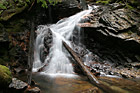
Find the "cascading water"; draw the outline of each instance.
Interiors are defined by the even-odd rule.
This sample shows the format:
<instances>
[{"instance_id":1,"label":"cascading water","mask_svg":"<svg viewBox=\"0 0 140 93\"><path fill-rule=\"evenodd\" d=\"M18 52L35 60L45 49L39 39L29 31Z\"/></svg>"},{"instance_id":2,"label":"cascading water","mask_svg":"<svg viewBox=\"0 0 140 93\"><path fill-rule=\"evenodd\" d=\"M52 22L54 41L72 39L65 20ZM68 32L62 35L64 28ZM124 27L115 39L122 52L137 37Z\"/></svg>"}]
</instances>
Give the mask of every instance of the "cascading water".
<instances>
[{"instance_id":1,"label":"cascading water","mask_svg":"<svg viewBox=\"0 0 140 93\"><path fill-rule=\"evenodd\" d=\"M59 21L55 24L48 26L39 26L38 30L37 31L37 35L35 47L35 56L34 54L35 61L33 65L34 70L36 70L42 67L46 64L48 63L48 66L45 67L45 70L42 71L48 74L56 74L54 75L61 74L72 74L74 73L73 70L72 64L71 64L66 51L63 49L62 40L64 41L72 48L70 41L69 41L76 26L81 20L81 18L88 14L92 11L91 7L89 10L85 10L79 13L68 18L63 19ZM49 51L49 55L46 57L44 62L42 62L41 57L44 50L44 38L48 31L51 31L53 39L52 46Z\"/></svg>"}]
</instances>

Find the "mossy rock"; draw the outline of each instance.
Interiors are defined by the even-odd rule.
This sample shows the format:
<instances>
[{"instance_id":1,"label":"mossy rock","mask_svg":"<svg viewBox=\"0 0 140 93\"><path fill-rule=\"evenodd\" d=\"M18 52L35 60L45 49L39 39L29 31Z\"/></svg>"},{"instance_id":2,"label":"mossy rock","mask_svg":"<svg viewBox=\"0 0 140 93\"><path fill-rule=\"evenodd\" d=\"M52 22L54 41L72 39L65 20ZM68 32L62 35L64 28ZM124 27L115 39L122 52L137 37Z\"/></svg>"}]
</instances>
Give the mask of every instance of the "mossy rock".
<instances>
[{"instance_id":1,"label":"mossy rock","mask_svg":"<svg viewBox=\"0 0 140 93\"><path fill-rule=\"evenodd\" d=\"M1 88L8 87L8 86L11 82L12 80L12 76L10 71L9 68L5 67L7 66L0 65L0 84Z\"/></svg>"},{"instance_id":2,"label":"mossy rock","mask_svg":"<svg viewBox=\"0 0 140 93\"><path fill-rule=\"evenodd\" d=\"M7 0L9 1L2 0L3 2L0 1L0 21L7 21L8 20L15 15L22 12L24 10L28 7L28 2L25 0L16 0L18 1L14 0ZM4 11L1 11L2 10Z\"/></svg>"}]
</instances>

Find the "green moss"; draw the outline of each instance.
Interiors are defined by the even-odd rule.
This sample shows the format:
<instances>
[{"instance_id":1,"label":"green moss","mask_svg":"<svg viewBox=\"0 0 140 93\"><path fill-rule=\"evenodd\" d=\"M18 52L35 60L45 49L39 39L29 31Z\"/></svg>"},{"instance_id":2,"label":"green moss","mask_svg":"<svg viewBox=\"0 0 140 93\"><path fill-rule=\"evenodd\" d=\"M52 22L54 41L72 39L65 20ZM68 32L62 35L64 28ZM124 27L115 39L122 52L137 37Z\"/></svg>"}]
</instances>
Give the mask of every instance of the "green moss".
<instances>
[{"instance_id":1,"label":"green moss","mask_svg":"<svg viewBox=\"0 0 140 93\"><path fill-rule=\"evenodd\" d=\"M95 3L98 3L105 4L105 5L110 3L111 0L99 0Z\"/></svg>"},{"instance_id":2,"label":"green moss","mask_svg":"<svg viewBox=\"0 0 140 93\"><path fill-rule=\"evenodd\" d=\"M23 11L28 5L26 3L23 7L19 8L11 9L12 10L7 10L7 11L6 15L1 17L0 20L1 21L6 21L16 14L17 14ZM14 13L14 11L15 11L15 12Z\"/></svg>"},{"instance_id":3,"label":"green moss","mask_svg":"<svg viewBox=\"0 0 140 93\"><path fill-rule=\"evenodd\" d=\"M10 84L12 80L12 76L10 71L9 68L5 67L7 66L0 65L0 86L6 87Z\"/></svg>"}]
</instances>

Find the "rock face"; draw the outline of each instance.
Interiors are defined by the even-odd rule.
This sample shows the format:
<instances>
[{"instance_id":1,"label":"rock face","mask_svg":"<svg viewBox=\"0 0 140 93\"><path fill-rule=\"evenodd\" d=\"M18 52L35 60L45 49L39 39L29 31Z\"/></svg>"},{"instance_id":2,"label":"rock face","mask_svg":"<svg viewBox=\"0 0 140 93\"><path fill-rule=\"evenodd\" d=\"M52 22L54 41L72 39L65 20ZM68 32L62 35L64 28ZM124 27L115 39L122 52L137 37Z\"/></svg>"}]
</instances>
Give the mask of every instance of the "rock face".
<instances>
[{"instance_id":1,"label":"rock face","mask_svg":"<svg viewBox=\"0 0 140 93\"><path fill-rule=\"evenodd\" d=\"M134 73L133 72L131 68L134 67L135 71L136 72L137 72L136 76L131 74L130 77L139 77L140 75L139 73L140 71L136 69L139 67L130 66L129 64L132 63L138 63L140 62L139 57L140 59L140 28L139 30L140 22L140 14L138 10L133 10L125 8L125 5L116 3L105 6L100 6L96 9L93 9L92 13L91 14L86 16L90 21L89 21L86 23L80 24L78 25L84 28L84 46L85 44L87 48L95 54L99 56L102 61L100 62L102 63L106 62L111 64L112 67L116 67L118 68L117 70L124 68L124 71L126 68L130 68L129 71L125 71L128 73L130 72ZM121 74L119 70L118 73L116 70L113 72L117 73Z\"/></svg>"},{"instance_id":2,"label":"rock face","mask_svg":"<svg viewBox=\"0 0 140 93\"><path fill-rule=\"evenodd\" d=\"M40 93L40 89L37 87L32 87L26 83L22 81L17 79L18 78L12 78L12 83L10 83L9 88L10 89L7 89L11 91L5 91L7 93L12 93L10 92L15 93Z\"/></svg>"},{"instance_id":3,"label":"rock face","mask_svg":"<svg viewBox=\"0 0 140 93\"><path fill-rule=\"evenodd\" d=\"M0 88L4 88L9 87L7 86L11 83L12 79L11 73L9 69L10 68L8 68L5 66L0 65L0 85L1 87Z\"/></svg>"},{"instance_id":4,"label":"rock face","mask_svg":"<svg viewBox=\"0 0 140 93\"><path fill-rule=\"evenodd\" d=\"M35 88L26 89L28 90L24 93L40 93L40 89L38 87L34 87Z\"/></svg>"}]
</instances>

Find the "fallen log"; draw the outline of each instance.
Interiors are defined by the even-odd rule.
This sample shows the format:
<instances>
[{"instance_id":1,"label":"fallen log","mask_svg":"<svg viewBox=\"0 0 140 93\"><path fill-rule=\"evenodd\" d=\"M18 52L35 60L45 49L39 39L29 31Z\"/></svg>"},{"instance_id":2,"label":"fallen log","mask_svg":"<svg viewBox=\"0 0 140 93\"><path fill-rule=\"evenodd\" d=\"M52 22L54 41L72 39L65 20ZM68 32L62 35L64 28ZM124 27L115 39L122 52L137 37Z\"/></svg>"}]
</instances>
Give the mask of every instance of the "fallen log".
<instances>
[{"instance_id":1,"label":"fallen log","mask_svg":"<svg viewBox=\"0 0 140 93\"><path fill-rule=\"evenodd\" d=\"M40 72L44 70L47 65L48 67L48 64L43 65L41 68L39 68L37 72Z\"/></svg>"},{"instance_id":2,"label":"fallen log","mask_svg":"<svg viewBox=\"0 0 140 93\"><path fill-rule=\"evenodd\" d=\"M104 91L108 93L118 93L118 92L110 87L109 84L106 83L98 80L96 77L97 76L94 76L92 72L90 72L88 68L85 66L81 60L73 50L63 41L63 44L66 49L74 59L76 62L76 63L80 68L86 76L87 76L91 83L98 87Z\"/></svg>"},{"instance_id":3,"label":"fallen log","mask_svg":"<svg viewBox=\"0 0 140 93\"><path fill-rule=\"evenodd\" d=\"M81 60L71 48L63 41L63 44L64 46L68 51L77 63L75 63L79 66L80 66L81 69L86 76L87 74L87 76L92 83L96 84L97 83L98 84L99 83L98 79L94 76L92 72L90 72L88 68L85 66Z\"/></svg>"}]
</instances>

